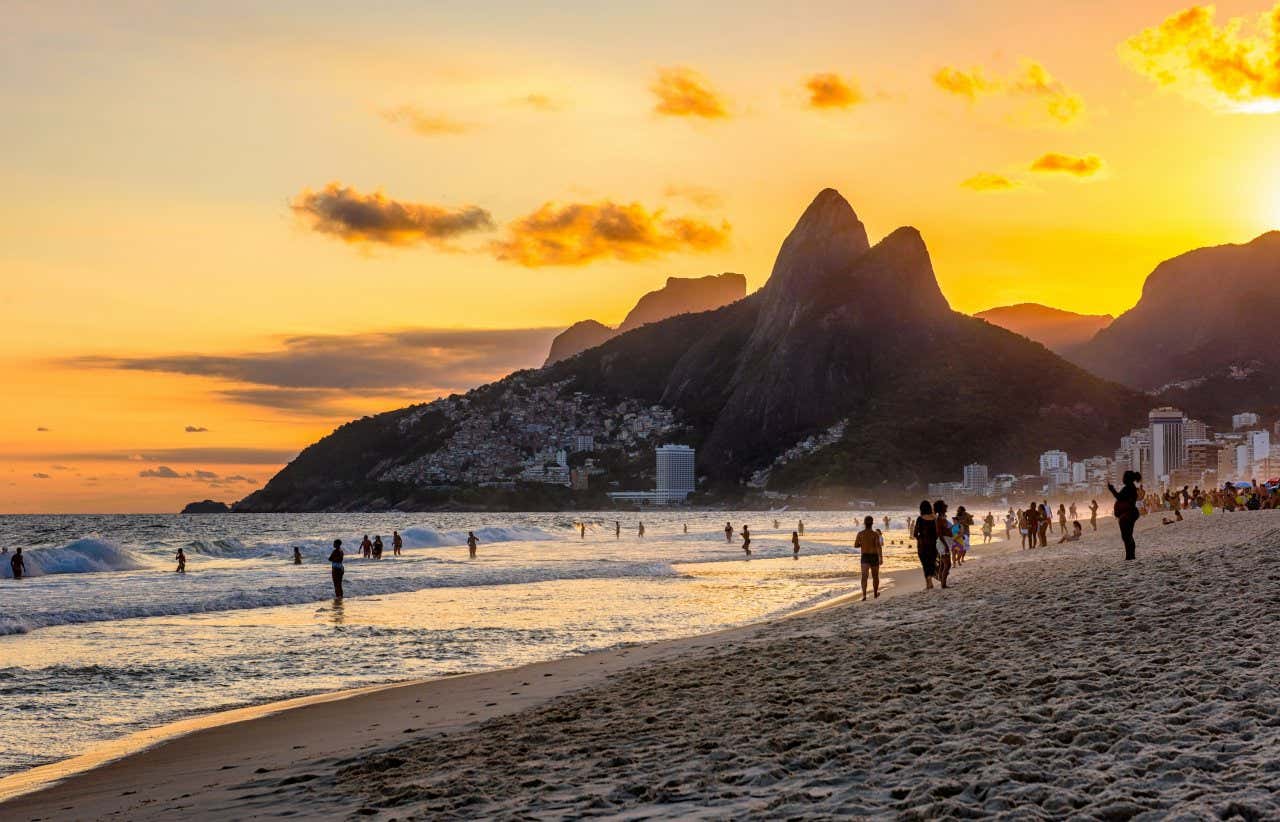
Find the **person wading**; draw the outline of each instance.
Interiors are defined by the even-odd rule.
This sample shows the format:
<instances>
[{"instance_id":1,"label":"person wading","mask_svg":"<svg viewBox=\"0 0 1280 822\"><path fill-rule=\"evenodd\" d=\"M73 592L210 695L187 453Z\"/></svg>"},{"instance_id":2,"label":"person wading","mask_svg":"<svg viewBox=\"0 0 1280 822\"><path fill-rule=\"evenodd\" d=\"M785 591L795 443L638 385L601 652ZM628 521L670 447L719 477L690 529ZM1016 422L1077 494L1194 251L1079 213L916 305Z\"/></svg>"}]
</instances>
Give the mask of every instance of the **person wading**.
<instances>
[{"instance_id":1,"label":"person wading","mask_svg":"<svg viewBox=\"0 0 1280 822\"><path fill-rule=\"evenodd\" d=\"M344 595L343 588L344 564L344 553L341 548L342 544L342 540L338 539L333 542L333 549L328 559L331 565L331 575L335 599L342 599Z\"/></svg>"}]
</instances>

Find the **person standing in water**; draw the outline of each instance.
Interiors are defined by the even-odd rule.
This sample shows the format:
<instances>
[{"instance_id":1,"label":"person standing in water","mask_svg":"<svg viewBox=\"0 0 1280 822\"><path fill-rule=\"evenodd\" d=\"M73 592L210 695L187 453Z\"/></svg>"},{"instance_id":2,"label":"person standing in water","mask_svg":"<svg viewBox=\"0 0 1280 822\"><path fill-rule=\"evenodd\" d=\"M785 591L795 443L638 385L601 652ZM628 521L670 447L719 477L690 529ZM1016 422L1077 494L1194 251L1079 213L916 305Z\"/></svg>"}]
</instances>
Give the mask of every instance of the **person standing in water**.
<instances>
[{"instance_id":1,"label":"person standing in water","mask_svg":"<svg viewBox=\"0 0 1280 822\"><path fill-rule=\"evenodd\" d=\"M620 539L621 528L620 525L620 521L615 521L615 539Z\"/></svg>"},{"instance_id":2,"label":"person standing in water","mask_svg":"<svg viewBox=\"0 0 1280 822\"><path fill-rule=\"evenodd\" d=\"M384 548L384 545L380 535L375 535L372 548L372 552L374 560L381 560Z\"/></svg>"},{"instance_id":3,"label":"person standing in water","mask_svg":"<svg viewBox=\"0 0 1280 822\"><path fill-rule=\"evenodd\" d=\"M805 532L803 520L799 520L798 523L797 531L800 536L803 536Z\"/></svg>"},{"instance_id":4,"label":"person standing in water","mask_svg":"<svg viewBox=\"0 0 1280 822\"><path fill-rule=\"evenodd\" d=\"M184 550L180 547L179 547L175 558L177 562L176 574L185 574L186 566L186 556Z\"/></svg>"},{"instance_id":5,"label":"person standing in water","mask_svg":"<svg viewBox=\"0 0 1280 822\"><path fill-rule=\"evenodd\" d=\"M580 535L580 539L585 540L585 522L580 522L579 525Z\"/></svg>"},{"instance_id":6,"label":"person standing in water","mask_svg":"<svg viewBox=\"0 0 1280 822\"><path fill-rule=\"evenodd\" d=\"M638 531L637 531L639 539L643 539L645 535L645 526L641 520L638 524Z\"/></svg>"},{"instance_id":7,"label":"person standing in water","mask_svg":"<svg viewBox=\"0 0 1280 822\"><path fill-rule=\"evenodd\" d=\"M22 553L22 548L16 548L15 554L10 559L10 565L12 576L14 580L21 580L25 572L25 560Z\"/></svg>"},{"instance_id":8,"label":"person standing in water","mask_svg":"<svg viewBox=\"0 0 1280 822\"><path fill-rule=\"evenodd\" d=\"M918 558L926 580L926 588L931 590L934 586L933 581L937 574L937 547L938 535L935 518L929 501L921 501L920 506L920 516L915 519L912 534L916 541Z\"/></svg>"},{"instance_id":9,"label":"person standing in water","mask_svg":"<svg viewBox=\"0 0 1280 822\"><path fill-rule=\"evenodd\" d=\"M302 565L302 557L300 547L296 546L293 549L293 564L298 565Z\"/></svg>"},{"instance_id":10,"label":"person standing in water","mask_svg":"<svg viewBox=\"0 0 1280 822\"><path fill-rule=\"evenodd\" d=\"M773 526L774 530L778 530L780 528L780 524L779 520L775 518L773 521Z\"/></svg>"},{"instance_id":11,"label":"person standing in water","mask_svg":"<svg viewBox=\"0 0 1280 822\"><path fill-rule=\"evenodd\" d=\"M398 530L393 530L392 544L393 546L393 556L397 557L401 556L403 545L403 540L401 536L398 532Z\"/></svg>"},{"instance_id":12,"label":"person standing in water","mask_svg":"<svg viewBox=\"0 0 1280 822\"><path fill-rule=\"evenodd\" d=\"M1097 513L1099 506L1096 499L1091 500L1089 507L1090 509L1090 523L1093 531L1097 532Z\"/></svg>"},{"instance_id":13,"label":"person standing in water","mask_svg":"<svg viewBox=\"0 0 1280 822\"><path fill-rule=\"evenodd\" d=\"M745 555L751 555L750 545L751 543L751 538L749 530L749 526L744 524L742 531L742 537L743 541L742 545Z\"/></svg>"},{"instance_id":14,"label":"person standing in water","mask_svg":"<svg viewBox=\"0 0 1280 822\"><path fill-rule=\"evenodd\" d=\"M797 531L793 531L791 537L793 548L793 558L798 561L798 556L800 549L799 536Z\"/></svg>"},{"instance_id":15,"label":"person standing in water","mask_svg":"<svg viewBox=\"0 0 1280 822\"><path fill-rule=\"evenodd\" d=\"M1133 536L1134 527L1140 516L1137 503L1139 495L1137 483L1142 481L1141 474L1132 470L1123 472L1122 487L1118 490L1108 482L1108 489L1115 499L1114 515L1118 523L1125 550L1125 560L1131 561L1136 559L1136 543Z\"/></svg>"},{"instance_id":16,"label":"person standing in water","mask_svg":"<svg viewBox=\"0 0 1280 822\"><path fill-rule=\"evenodd\" d=\"M683 524L683 533L686 534L688 533L688 526L687 522Z\"/></svg>"},{"instance_id":17,"label":"person standing in water","mask_svg":"<svg viewBox=\"0 0 1280 822\"><path fill-rule=\"evenodd\" d=\"M333 544L333 549L327 560L331 563L331 574L335 599L342 599L344 595L343 589L344 561L345 556L341 547L343 542L339 539L336 539Z\"/></svg>"},{"instance_id":18,"label":"person standing in water","mask_svg":"<svg viewBox=\"0 0 1280 822\"><path fill-rule=\"evenodd\" d=\"M367 533L363 538L360 546L362 557L366 559L371 558L372 552L372 543L369 539Z\"/></svg>"},{"instance_id":19,"label":"person standing in water","mask_svg":"<svg viewBox=\"0 0 1280 822\"><path fill-rule=\"evenodd\" d=\"M886 514L883 519L884 530L890 530L890 517Z\"/></svg>"},{"instance_id":20,"label":"person standing in water","mask_svg":"<svg viewBox=\"0 0 1280 822\"><path fill-rule=\"evenodd\" d=\"M882 561L883 540L881 532L873 530L874 520L873 516L867 515L864 519L864 529L855 536L855 546L860 552L862 599L866 602L868 574L872 577L875 598L880 597L879 586L879 568Z\"/></svg>"},{"instance_id":21,"label":"person standing in water","mask_svg":"<svg viewBox=\"0 0 1280 822\"><path fill-rule=\"evenodd\" d=\"M469 550L469 558L474 559L477 555L477 551L478 541L473 532L469 530L466 542Z\"/></svg>"},{"instance_id":22,"label":"person standing in water","mask_svg":"<svg viewBox=\"0 0 1280 822\"><path fill-rule=\"evenodd\" d=\"M724 530L725 535L727 543L731 543L733 535L734 530L730 522L726 522Z\"/></svg>"}]
</instances>

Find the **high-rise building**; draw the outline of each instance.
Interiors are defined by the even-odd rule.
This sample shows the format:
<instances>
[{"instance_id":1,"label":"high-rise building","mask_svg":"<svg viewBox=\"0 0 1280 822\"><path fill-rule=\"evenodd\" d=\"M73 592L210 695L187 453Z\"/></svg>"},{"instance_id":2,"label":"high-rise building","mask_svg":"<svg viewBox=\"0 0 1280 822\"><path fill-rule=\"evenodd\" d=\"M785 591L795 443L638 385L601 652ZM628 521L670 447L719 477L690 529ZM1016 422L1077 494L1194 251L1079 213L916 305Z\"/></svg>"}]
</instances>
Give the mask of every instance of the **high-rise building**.
<instances>
[{"instance_id":1,"label":"high-rise building","mask_svg":"<svg viewBox=\"0 0 1280 822\"><path fill-rule=\"evenodd\" d=\"M1210 439L1211 431L1209 426L1201 420L1185 419L1183 425L1184 437L1185 441L1198 440L1206 440Z\"/></svg>"},{"instance_id":2,"label":"high-rise building","mask_svg":"<svg viewBox=\"0 0 1280 822\"><path fill-rule=\"evenodd\" d=\"M1185 444L1183 427L1184 417L1179 409L1168 407L1153 409L1149 414L1151 437L1152 480L1159 481L1185 465Z\"/></svg>"},{"instance_id":3,"label":"high-rise building","mask_svg":"<svg viewBox=\"0 0 1280 822\"><path fill-rule=\"evenodd\" d=\"M1070 461L1066 452L1059 450L1052 450L1042 453L1039 459L1039 474L1043 477L1048 477L1062 471L1070 471Z\"/></svg>"},{"instance_id":4,"label":"high-rise building","mask_svg":"<svg viewBox=\"0 0 1280 822\"><path fill-rule=\"evenodd\" d=\"M656 449L657 482L655 495L657 503L683 502L695 489L695 452L693 448L682 445L664 445Z\"/></svg>"},{"instance_id":5,"label":"high-rise building","mask_svg":"<svg viewBox=\"0 0 1280 822\"><path fill-rule=\"evenodd\" d=\"M576 434L574 438L574 446L573 450L576 452L584 452L589 453L595 450L594 436L590 434Z\"/></svg>"},{"instance_id":6,"label":"high-rise building","mask_svg":"<svg viewBox=\"0 0 1280 822\"><path fill-rule=\"evenodd\" d=\"M1235 474L1238 479L1243 480L1247 480L1251 473L1251 467L1250 450L1248 444L1242 444L1235 447L1236 456L1235 465Z\"/></svg>"},{"instance_id":7,"label":"high-rise building","mask_svg":"<svg viewBox=\"0 0 1280 822\"><path fill-rule=\"evenodd\" d=\"M963 470L963 489L966 494L973 495L986 495L989 478L989 466L973 463L965 466Z\"/></svg>"},{"instance_id":8,"label":"high-rise building","mask_svg":"<svg viewBox=\"0 0 1280 822\"><path fill-rule=\"evenodd\" d=\"M1238 431L1243 429L1247 429L1258 425L1260 421L1259 415L1251 412L1243 412L1238 414L1233 415L1232 420L1233 429Z\"/></svg>"},{"instance_id":9,"label":"high-rise building","mask_svg":"<svg viewBox=\"0 0 1280 822\"><path fill-rule=\"evenodd\" d=\"M1256 463L1260 462L1270 457L1270 435L1268 431L1264 430L1255 430L1249 432L1246 439L1247 444L1249 445L1251 462Z\"/></svg>"}]
</instances>

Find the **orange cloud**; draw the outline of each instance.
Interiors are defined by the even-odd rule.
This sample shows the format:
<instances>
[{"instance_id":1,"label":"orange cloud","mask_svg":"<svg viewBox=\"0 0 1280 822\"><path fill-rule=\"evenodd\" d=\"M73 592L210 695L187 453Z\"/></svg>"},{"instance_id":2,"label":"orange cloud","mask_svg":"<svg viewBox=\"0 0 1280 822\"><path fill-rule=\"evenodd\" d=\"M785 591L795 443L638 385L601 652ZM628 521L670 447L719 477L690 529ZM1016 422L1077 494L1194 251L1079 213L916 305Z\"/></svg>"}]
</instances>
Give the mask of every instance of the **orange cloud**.
<instances>
[{"instance_id":1,"label":"orange cloud","mask_svg":"<svg viewBox=\"0 0 1280 822\"><path fill-rule=\"evenodd\" d=\"M348 243L407 246L425 243L448 249L449 241L462 234L494 228L494 224L488 212L476 206L451 209L433 205L395 201L379 191L363 194L338 182L332 182L319 192L305 190L289 204L293 211L309 223L312 230L337 237Z\"/></svg>"},{"instance_id":2,"label":"orange cloud","mask_svg":"<svg viewBox=\"0 0 1280 822\"><path fill-rule=\"evenodd\" d=\"M961 182L962 187L982 192L1011 190L1020 187L1019 183L1003 175L987 172L981 172Z\"/></svg>"},{"instance_id":3,"label":"orange cloud","mask_svg":"<svg viewBox=\"0 0 1280 822\"><path fill-rule=\"evenodd\" d=\"M1138 72L1190 98L1242 112L1257 113L1280 113L1280 3L1258 17L1255 34L1247 34L1248 21L1234 17L1220 27L1214 24L1214 6L1193 6L1134 36L1120 46L1120 54Z\"/></svg>"},{"instance_id":4,"label":"orange cloud","mask_svg":"<svg viewBox=\"0 0 1280 822\"><path fill-rule=\"evenodd\" d=\"M653 111L666 116L697 117L711 119L728 118L728 111L720 95L697 72L685 67L670 67L659 70L658 79L649 87L658 100Z\"/></svg>"},{"instance_id":5,"label":"orange cloud","mask_svg":"<svg viewBox=\"0 0 1280 822\"><path fill-rule=\"evenodd\" d=\"M1025 60L1019 73L1003 78L997 76L988 78L981 67L965 70L947 66L934 73L933 77L934 85L946 93L962 97L973 103L984 95L1028 96L1040 99L1050 117L1062 123L1069 123L1084 112L1084 102L1080 96L1071 92L1040 63L1032 60Z\"/></svg>"},{"instance_id":6,"label":"orange cloud","mask_svg":"<svg viewBox=\"0 0 1280 822\"><path fill-rule=\"evenodd\" d=\"M526 106L538 111L549 112L560 111L563 107L560 102L547 95L538 93L532 93L511 101L515 105Z\"/></svg>"},{"instance_id":7,"label":"orange cloud","mask_svg":"<svg viewBox=\"0 0 1280 822\"><path fill-rule=\"evenodd\" d=\"M820 73L812 76L805 84L810 94L809 105L814 108L823 109L839 108L846 109L863 102L865 99L856 81L846 82L835 73Z\"/></svg>"},{"instance_id":8,"label":"orange cloud","mask_svg":"<svg viewBox=\"0 0 1280 822\"><path fill-rule=\"evenodd\" d=\"M1054 152L1050 152L1043 155L1032 163L1030 168L1033 172L1048 173L1065 173L1080 177L1093 176L1102 170L1103 164L1101 159L1095 155L1074 156Z\"/></svg>"},{"instance_id":9,"label":"orange cloud","mask_svg":"<svg viewBox=\"0 0 1280 822\"><path fill-rule=\"evenodd\" d=\"M966 98L971 102L976 101L981 94L997 93L1001 85L994 81L989 81L985 78L982 67L976 67L968 71L952 67L943 67L933 74L934 84L940 89L947 93Z\"/></svg>"},{"instance_id":10,"label":"orange cloud","mask_svg":"<svg viewBox=\"0 0 1280 822\"><path fill-rule=\"evenodd\" d=\"M405 127L422 136L435 136L459 134L470 130L470 126L440 115L430 114L415 106L407 105L380 111L380 116L389 123Z\"/></svg>"},{"instance_id":11,"label":"orange cloud","mask_svg":"<svg viewBox=\"0 0 1280 822\"><path fill-rule=\"evenodd\" d=\"M650 211L640 204L617 204L610 202L559 205L548 202L531 214L510 224L506 238L491 245L497 258L529 267L561 265L581 265L605 258L636 261L672 253L705 252L720 248L727 243L730 227L726 221L719 226L691 217L667 217L662 209Z\"/></svg>"}]
</instances>

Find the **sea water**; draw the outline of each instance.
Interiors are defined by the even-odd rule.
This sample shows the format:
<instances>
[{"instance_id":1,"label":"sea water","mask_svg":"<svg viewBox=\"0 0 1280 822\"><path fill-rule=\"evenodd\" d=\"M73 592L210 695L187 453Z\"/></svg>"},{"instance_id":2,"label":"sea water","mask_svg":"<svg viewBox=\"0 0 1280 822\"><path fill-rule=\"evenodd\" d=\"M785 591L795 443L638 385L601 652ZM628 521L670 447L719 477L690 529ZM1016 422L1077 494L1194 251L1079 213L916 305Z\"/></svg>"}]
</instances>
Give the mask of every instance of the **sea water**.
<instances>
[{"instance_id":1,"label":"sea water","mask_svg":"<svg viewBox=\"0 0 1280 822\"><path fill-rule=\"evenodd\" d=\"M855 590L861 578L852 543L861 514L891 515L885 571L914 565L916 553L905 537L905 511L743 513L671 511L582 514L313 514L0 517L0 547L24 550L29 577L14 582L4 555L0 579L0 775L85 752L100 743L188 716L338 689L495 669L632 643L694 635L782 615ZM344 601L334 601L326 558L336 537L347 552ZM383 560L360 559L358 545L365 534L383 536ZM799 561L792 559L791 533L800 518L806 524ZM480 543L476 560L468 558L466 532L474 531ZM391 530L405 538L404 556L392 557ZM752 527L751 558L741 550L742 524ZM178 576L174 556L180 546L187 555L187 574ZM726 520L736 528L732 543L723 536ZM303 551L303 565L291 561L295 545ZM587 523L585 538L575 523Z\"/></svg>"}]
</instances>

